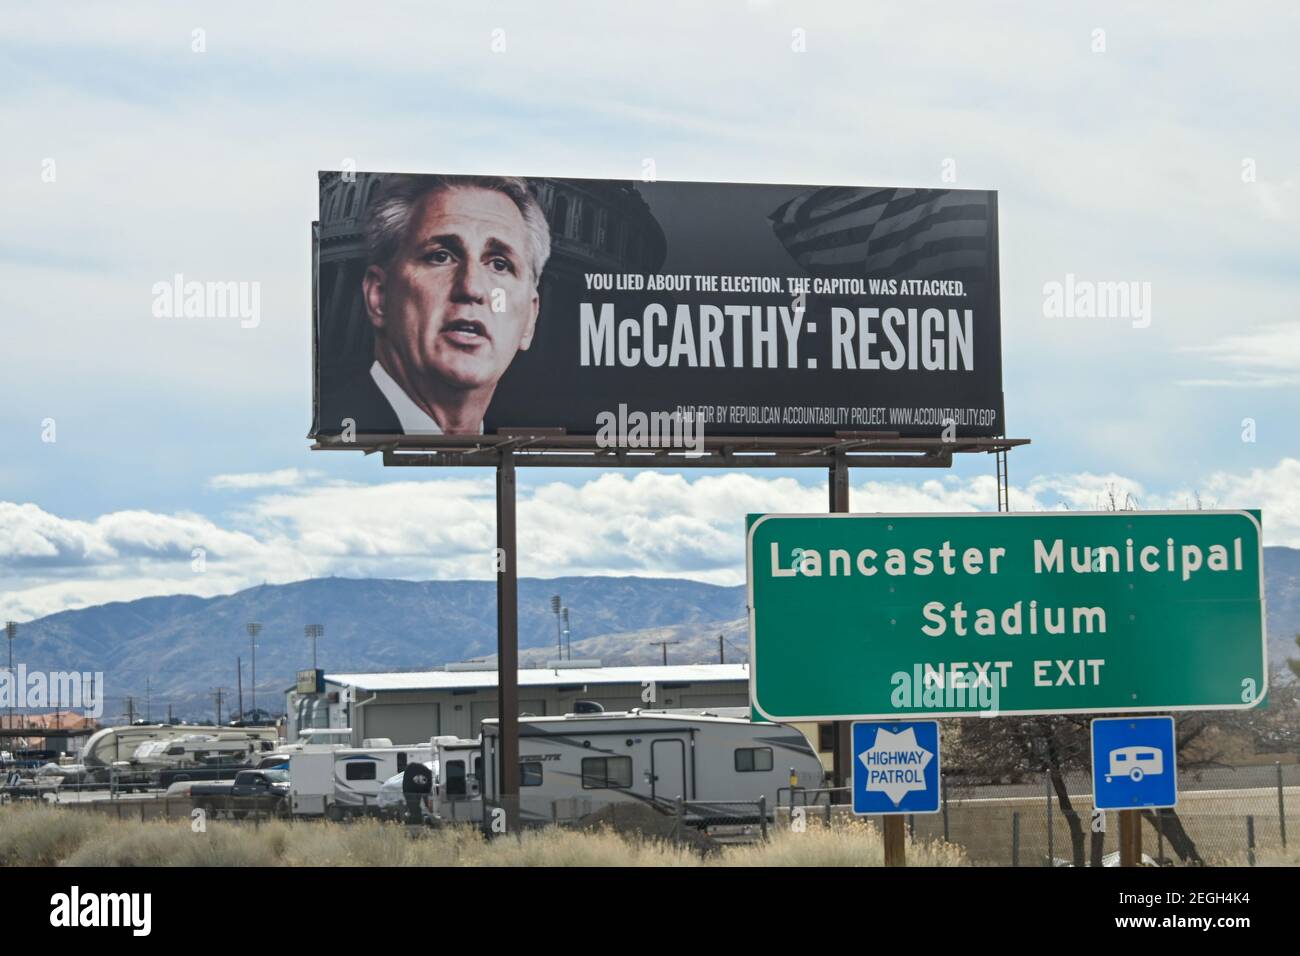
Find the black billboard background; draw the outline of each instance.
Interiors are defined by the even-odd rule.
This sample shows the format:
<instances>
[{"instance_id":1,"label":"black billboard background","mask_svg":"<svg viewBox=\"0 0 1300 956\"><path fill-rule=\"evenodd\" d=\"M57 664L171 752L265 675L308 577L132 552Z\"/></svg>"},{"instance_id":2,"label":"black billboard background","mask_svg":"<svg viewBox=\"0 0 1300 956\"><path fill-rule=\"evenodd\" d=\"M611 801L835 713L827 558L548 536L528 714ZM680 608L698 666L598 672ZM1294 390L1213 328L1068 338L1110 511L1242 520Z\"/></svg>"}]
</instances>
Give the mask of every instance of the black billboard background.
<instances>
[{"instance_id":1,"label":"black billboard background","mask_svg":"<svg viewBox=\"0 0 1300 956\"><path fill-rule=\"evenodd\" d=\"M594 435L601 411L672 411L680 406L829 406L919 409L983 409L984 415L956 424L959 438L1003 435L996 193L984 191L528 178L552 226L552 252L543 276L536 336L530 350L519 352L499 384L483 426L488 435L502 428L562 428L572 435ZM792 295L782 293L644 292L587 290L584 273L960 280L963 297L892 294L807 295L798 369L785 368L784 338L778 335L779 368L600 367L580 365L579 303L614 302L616 320L640 318L647 303L664 305L671 323L659 336L668 341L677 304L687 304L697 320L700 305L792 305ZM373 338L359 291L366 264L360 229L366 207L385 174L320 173L321 218L316 231L315 385L312 436L338 434L340 423L319 421L320 397L372 364ZM973 371L831 369L831 306L973 310ZM890 416L886 422L821 424L704 422L706 436L827 436L846 431L880 431L920 437L939 436L944 426L933 414L921 425ZM884 250L854 208L871 205L880 210L876 225L916 218L911 232L894 233L915 243L918 230L928 230L930 245L911 257ZM723 335L723 353L730 361L731 336L727 325ZM356 422L361 434L383 430Z\"/></svg>"}]
</instances>

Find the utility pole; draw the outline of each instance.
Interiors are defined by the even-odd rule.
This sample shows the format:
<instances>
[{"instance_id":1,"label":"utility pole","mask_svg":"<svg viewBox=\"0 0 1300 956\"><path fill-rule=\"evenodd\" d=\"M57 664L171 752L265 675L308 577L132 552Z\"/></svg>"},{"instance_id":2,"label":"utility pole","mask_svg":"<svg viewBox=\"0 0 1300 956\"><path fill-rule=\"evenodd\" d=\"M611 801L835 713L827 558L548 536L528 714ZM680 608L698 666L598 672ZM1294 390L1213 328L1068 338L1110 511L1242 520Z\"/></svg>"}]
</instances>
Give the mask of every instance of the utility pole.
<instances>
[{"instance_id":1,"label":"utility pole","mask_svg":"<svg viewBox=\"0 0 1300 956\"><path fill-rule=\"evenodd\" d=\"M242 691L242 660L237 656L237 676L238 698L239 715L241 719L244 711Z\"/></svg>"},{"instance_id":2,"label":"utility pole","mask_svg":"<svg viewBox=\"0 0 1300 956\"><path fill-rule=\"evenodd\" d=\"M667 666L667 646L674 645L680 643L679 641L659 641L657 642L649 642L651 646L661 646L663 655L663 665Z\"/></svg>"},{"instance_id":3,"label":"utility pole","mask_svg":"<svg viewBox=\"0 0 1300 956\"><path fill-rule=\"evenodd\" d=\"M172 725L174 722L172 704L168 702L167 709L167 714L168 712L167 721L168 725Z\"/></svg>"},{"instance_id":4,"label":"utility pole","mask_svg":"<svg viewBox=\"0 0 1300 956\"><path fill-rule=\"evenodd\" d=\"M250 622L245 626L250 638L251 656L250 691L251 697L251 710L256 721L256 638L262 628L261 624L256 622Z\"/></svg>"},{"instance_id":5,"label":"utility pole","mask_svg":"<svg viewBox=\"0 0 1300 956\"><path fill-rule=\"evenodd\" d=\"M720 664L725 664L724 636L720 633L718 636L718 641Z\"/></svg>"},{"instance_id":6,"label":"utility pole","mask_svg":"<svg viewBox=\"0 0 1300 956\"><path fill-rule=\"evenodd\" d=\"M150 678L147 674L146 679L146 711L145 718L146 722L151 722L151 693Z\"/></svg>"},{"instance_id":7,"label":"utility pole","mask_svg":"<svg viewBox=\"0 0 1300 956\"><path fill-rule=\"evenodd\" d=\"M317 669L317 639L323 635L324 629L323 625L317 624L309 624L304 627L305 636L311 640L312 644L312 662L313 670Z\"/></svg>"},{"instance_id":8,"label":"utility pole","mask_svg":"<svg viewBox=\"0 0 1300 956\"><path fill-rule=\"evenodd\" d=\"M563 625L563 630L566 649L567 659L572 660L569 614L569 608L565 607L562 609Z\"/></svg>"},{"instance_id":9,"label":"utility pole","mask_svg":"<svg viewBox=\"0 0 1300 956\"><path fill-rule=\"evenodd\" d=\"M5 627L8 644L8 672L10 676L11 690L9 696L7 725L10 730L14 729L13 701L16 682L13 670L13 642L17 636L18 626L16 622L7 621Z\"/></svg>"},{"instance_id":10,"label":"utility pole","mask_svg":"<svg viewBox=\"0 0 1300 956\"><path fill-rule=\"evenodd\" d=\"M224 688L218 687L213 689L213 693L216 707L216 726L221 726L221 718L222 704L225 692Z\"/></svg>"},{"instance_id":11,"label":"utility pole","mask_svg":"<svg viewBox=\"0 0 1300 956\"><path fill-rule=\"evenodd\" d=\"M556 618L557 634L557 658L563 658L563 645L561 623L561 598L558 594L551 597L551 608Z\"/></svg>"},{"instance_id":12,"label":"utility pole","mask_svg":"<svg viewBox=\"0 0 1300 956\"><path fill-rule=\"evenodd\" d=\"M134 697L128 696L126 699L128 724L133 726L135 718L135 702Z\"/></svg>"}]
</instances>

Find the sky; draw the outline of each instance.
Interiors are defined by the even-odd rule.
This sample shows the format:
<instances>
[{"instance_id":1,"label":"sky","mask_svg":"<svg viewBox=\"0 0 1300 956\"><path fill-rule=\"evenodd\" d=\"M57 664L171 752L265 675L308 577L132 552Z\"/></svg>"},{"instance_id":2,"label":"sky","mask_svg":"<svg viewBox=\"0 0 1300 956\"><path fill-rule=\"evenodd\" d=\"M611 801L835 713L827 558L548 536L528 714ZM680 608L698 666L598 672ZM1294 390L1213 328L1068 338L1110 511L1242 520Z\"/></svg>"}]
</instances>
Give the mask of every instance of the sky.
<instances>
[{"instance_id":1,"label":"sky","mask_svg":"<svg viewBox=\"0 0 1300 956\"><path fill-rule=\"evenodd\" d=\"M0 615L21 621L68 608L164 593L214 594L317 575L487 579L495 543L491 471L386 471L375 457L310 451L310 223L316 215L316 171L338 168L639 179L650 158L660 179L998 189L1004 374L1008 434L1033 440L1009 456L1014 510L1107 507L1112 494L1141 508L1262 507L1266 544L1300 546L1300 128L1300 11L1292 4L1179 4L1177 12L1128 4L668 2L653 5L497 3L487 8L429 1L409 4L77 4L9 6L0 47L0 312L5 329L0 354ZM741 583L746 512L825 510L824 473L535 470L520 472L521 575L634 574ZM858 512L995 510L994 460L969 455L950 471L855 470L850 507ZM260 322L156 317L153 286L175 277L259 284ZM1149 293L1149 320L1051 315L1046 289L1067 280L1140 283Z\"/></svg>"}]
</instances>

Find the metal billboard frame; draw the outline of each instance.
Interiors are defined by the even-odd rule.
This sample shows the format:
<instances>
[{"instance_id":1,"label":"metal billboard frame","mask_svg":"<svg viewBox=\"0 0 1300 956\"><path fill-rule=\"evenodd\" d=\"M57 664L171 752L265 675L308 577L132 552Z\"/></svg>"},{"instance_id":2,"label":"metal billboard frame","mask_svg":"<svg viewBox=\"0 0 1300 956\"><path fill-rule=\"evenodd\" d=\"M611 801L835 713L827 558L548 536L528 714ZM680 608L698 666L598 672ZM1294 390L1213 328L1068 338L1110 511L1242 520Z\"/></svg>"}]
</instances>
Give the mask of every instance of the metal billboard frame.
<instances>
[{"instance_id":1,"label":"metal billboard frame","mask_svg":"<svg viewBox=\"0 0 1300 956\"><path fill-rule=\"evenodd\" d=\"M518 625L516 467L607 468L782 468L827 468L830 513L849 512L849 472L851 468L951 468L954 454L996 454L999 510L1008 510L1007 452L1031 441L1025 438L905 438L894 432L837 432L829 437L705 437L702 454L696 455L674 448L601 447L594 436L568 436L563 429L501 429L496 435L438 436L361 434L346 442L341 436L318 436L310 450L355 451L381 455L384 467L492 467L496 469L497 548L505 566L497 573L498 657L499 777L509 828L518 824L519 757ZM851 720L833 723L833 784L845 786L852 772Z\"/></svg>"}]
</instances>

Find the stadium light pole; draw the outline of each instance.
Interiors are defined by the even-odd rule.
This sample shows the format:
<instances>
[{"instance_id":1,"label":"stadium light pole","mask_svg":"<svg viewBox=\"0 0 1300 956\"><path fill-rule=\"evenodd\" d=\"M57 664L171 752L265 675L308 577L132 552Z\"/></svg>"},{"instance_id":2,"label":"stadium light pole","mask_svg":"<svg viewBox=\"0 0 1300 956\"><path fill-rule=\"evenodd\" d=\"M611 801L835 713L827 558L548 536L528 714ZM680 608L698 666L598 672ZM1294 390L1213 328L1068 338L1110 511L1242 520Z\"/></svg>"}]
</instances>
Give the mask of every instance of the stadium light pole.
<instances>
[{"instance_id":1,"label":"stadium light pole","mask_svg":"<svg viewBox=\"0 0 1300 956\"><path fill-rule=\"evenodd\" d=\"M569 615L569 608L565 606L562 610L563 624L563 630L567 655L567 659L572 660L571 649L571 637Z\"/></svg>"},{"instance_id":2,"label":"stadium light pole","mask_svg":"<svg viewBox=\"0 0 1300 956\"><path fill-rule=\"evenodd\" d=\"M245 626L250 638L251 658L250 691L251 697L251 711L256 719L256 638L263 626L256 622L250 622Z\"/></svg>"},{"instance_id":3,"label":"stadium light pole","mask_svg":"<svg viewBox=\"0 0 1300 956\"><path fill-rule=\"evenodd\" d=\"M324 627L319 624L310 624L305 626L304 630L305 636L311 640L312 644L312 654L313 670L317 669L317 639L323 635Z\"/></svg>"},{"instance_id":4,"label":"stadium light pole","mask_svg":"<svg viewBox=\"0 0 1300 956\"><path fill-rule=\"evenodd\" d=\"M556 618L557 630L557 658L563 658L563 648L561 622L561 598L558 594L551 597L551 608Z\"/></svg>"}]
</instances>

